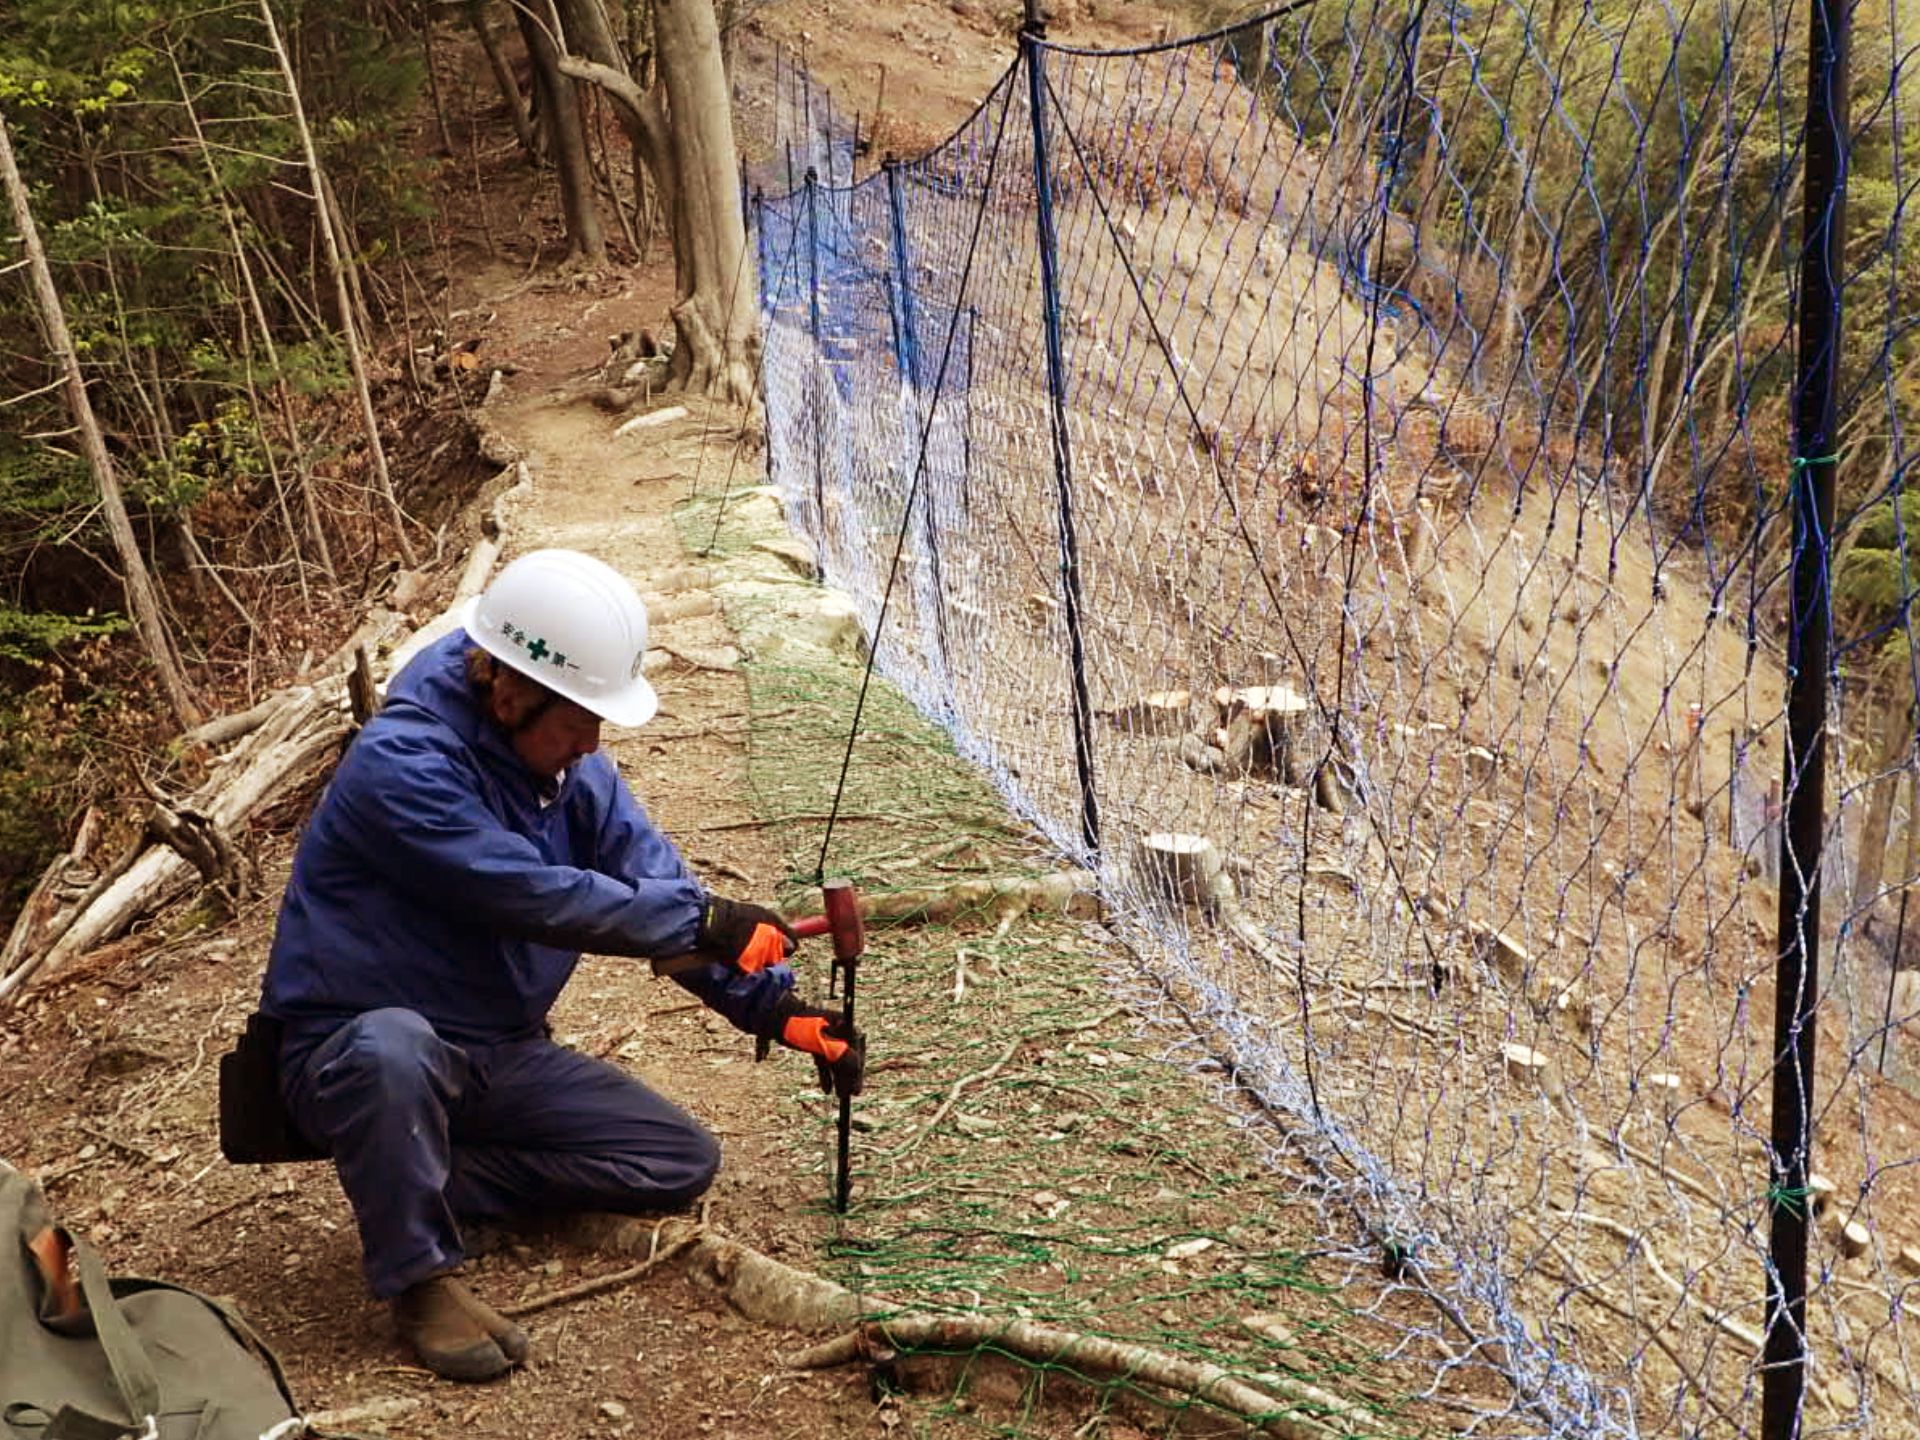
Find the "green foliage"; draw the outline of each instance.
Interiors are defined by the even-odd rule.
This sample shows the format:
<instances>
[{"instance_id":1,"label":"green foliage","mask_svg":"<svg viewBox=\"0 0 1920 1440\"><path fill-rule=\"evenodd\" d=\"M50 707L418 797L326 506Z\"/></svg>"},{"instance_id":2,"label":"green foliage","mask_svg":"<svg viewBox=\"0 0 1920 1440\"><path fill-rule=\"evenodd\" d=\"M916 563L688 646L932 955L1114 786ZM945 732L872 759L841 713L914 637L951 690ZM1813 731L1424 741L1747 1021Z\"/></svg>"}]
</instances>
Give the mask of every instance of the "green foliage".
<instances>
[{"instance_id":1,"label":"green foliage","mask_svg":"<svg viewBox=\"0 0 1920 1440\"><path fill-rule=\"evenodd\" d=\"M91 614L76 616L18 610L0 603L0 660L32 665L50 658L60 647L76 640L97 638L111 635L127 629L125 618L116 615L98 616Z\"/></svg>"},{"instance_id":2,"label":"green foliage","mask_svg":"<svg viewBox=\"0 0 1920 1440\"><path fill-rule=\"evenodd\" d=\"M95 765L88 736L99 734L106 718L102 712L116 703L111 696L97 695L80 708L64 702L58 683L46 682L28 687L0 686L0 802L0 931L5 929L38 875L63 847L66 829L77 806L83 804ZM7 625L9 612L0 609L0 627ZM0 661L0 670L13 668ZM6 644L0 629L0 648Z\"/></svg>"},{"instance_id":3,"label":"green foliage","mask_svg":"<svg viewBox=\"0 0 1920 1440\"><path fill-rule=\"evenodd\" d=\"M1920 557L1915 554L1916 539L1920 539L1920 492L1882 501L1865 513L1857 523L1837 565L1834 580L1834 606L1841 625L1846 630L1872 633L1899 619L1920 581Z\"/></svg>"},{"instance_id":4,"label":"green foliage","mask_svg":"<svg viewBox=\"0 0 1920 1440\"><path fill-rule=\"evenodd\" d=\"M223 487L245 488L269 473L258 442L259 433L251 409L244 401L232 400L222 403L213 418L190 425L164 454L149 462L134 493L156 511L189 508L213 490Z\"/></svg>"}]
</instances>

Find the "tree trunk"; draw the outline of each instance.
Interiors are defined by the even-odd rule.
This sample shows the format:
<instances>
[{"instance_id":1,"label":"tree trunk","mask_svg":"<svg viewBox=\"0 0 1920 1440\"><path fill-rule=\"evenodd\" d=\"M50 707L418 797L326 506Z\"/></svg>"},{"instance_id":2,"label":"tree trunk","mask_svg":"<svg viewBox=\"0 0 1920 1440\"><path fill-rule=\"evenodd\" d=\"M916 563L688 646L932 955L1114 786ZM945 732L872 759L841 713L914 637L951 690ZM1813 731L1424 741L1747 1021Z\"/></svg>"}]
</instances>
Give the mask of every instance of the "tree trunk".
<instances>
[{"instance_id":1,"label":"tree trunk","mask_svg":"<svg viewBox=\"0 0 1920 1440\"><path fill-rule=\"evenodd\" d=\"M517 80L486 15L486 0L466 0L466 12L484 50L506 107L518 142L529 158L535 158L534 138L525 100L520 91Z\"/></svg>"},{"instance_id":2,"label":"tree trunk","mask_svg":"<svg viewBox=\"0 0 1920 1440\"><path fill-rule=\"evenodd\" d=\"M539 108L550 134L568 236L568 259L603 265L607 256L586 145L586 138L572 81L561 69L561 54L543 21L517 6L514 13L533 63L534 82Z\"/></svg>"},{"instance_id":3,"label":"tree trunk","mask_svg":"<svg viewBox=\"0 0 1920 1440\"><path fill-rule=\"evenodd\" d=\"M262 19L284 78L314 193L317 225L335 282L336 298L378 486L392 517L394 537L407 568L415 568L417 561L405 531L405 518L399 506L387 465L358 336L355 330L344 267L329 216L322 174L299 94L297 78L275 22L269 0L259 0Z\"/></svg>"},{"instance_id":4,"label":"tree trunk","mask_svg":"<svg viewBox=\"0 0 1920 1440\"><path fill-rule=\"evenodd\" d=\"M171 707L183 728L190 728L203 718L176 658L161 615L159 599L142 556L85 385L69 331L15 159L4 117L0 117L0 183L7 191L16 226L22 238L36 302L54 363L62 371L82 450L99 490L103 512L122 570L130 611Z\"/></svg>"},{"instance_id":5,"label":"tree trunk","mask_svg":"<svg viewBox=\"0 0 1920 1440\"><path fill-rule=\"evenodd\" d=\"M679 191L670 219L673 226L678 301L673 309L679 339L674 356L675 377L691 388L745 405L752 402L754 381L748 357L754 322L751 304L741 303L745 284L746 242L730 103L712 0L656 0L654 11L661 72L666 86Z\"/></svg>"},{"instance_id":6,"label":"tree trunk","mask_svg":"<svg viewBox=\"0 0 1920 1440\"><path fill-rule=\"evenodd\" d=\"M1914 746L1914 719L1912 709L1899 692L1905 688L1897 684L1883 711L1879 751L1869 763L1866 781L1868 801L1858 843L1857 863L1852 904L1857 911L1871 904L1881 887L1892 811L1901 768ZM1911 875L1900 876L1902 885L1911 882Z\"/></svg>"}]
</instances>

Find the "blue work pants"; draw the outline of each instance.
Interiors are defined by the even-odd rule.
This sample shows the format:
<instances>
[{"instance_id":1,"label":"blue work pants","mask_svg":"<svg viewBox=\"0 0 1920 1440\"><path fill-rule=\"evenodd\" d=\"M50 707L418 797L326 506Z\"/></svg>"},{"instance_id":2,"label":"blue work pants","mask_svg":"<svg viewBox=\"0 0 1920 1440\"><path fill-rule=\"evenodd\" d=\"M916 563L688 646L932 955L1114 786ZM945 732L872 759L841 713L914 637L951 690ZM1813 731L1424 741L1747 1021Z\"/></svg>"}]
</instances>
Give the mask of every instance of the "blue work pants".
<instances>
[{"instance_id":1,"label":"blue work pants","mask_svg":"<svg viewBox=\"0 0 1920 1440\"><path fill-rule=\"evenodd\" d=\"M442 1040L415 1011L392 1007L364 1013L303 1054L289 1053L282 1086L294 1122L331 1155L359 1226L367 1282L375 1297L388 1298L464 1259L459 1222L492 1221L538 1212L667 1210L684 1206L708 1189L721 1161L718 1143L697 1121L617 1067L537 1038L487 1045L456 1045Z\"/></svg>"}]
</instances>

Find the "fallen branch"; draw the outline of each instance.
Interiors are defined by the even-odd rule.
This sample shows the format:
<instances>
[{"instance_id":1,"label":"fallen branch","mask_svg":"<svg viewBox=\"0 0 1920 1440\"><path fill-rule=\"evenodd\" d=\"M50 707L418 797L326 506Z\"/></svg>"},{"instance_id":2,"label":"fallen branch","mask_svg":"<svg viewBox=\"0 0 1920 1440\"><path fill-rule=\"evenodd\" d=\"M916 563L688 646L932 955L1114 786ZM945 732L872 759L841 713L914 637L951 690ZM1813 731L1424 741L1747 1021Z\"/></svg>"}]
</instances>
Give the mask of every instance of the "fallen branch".
<instances>
[{"instance_id":1,"label":"fallen branch","mask_svg":"<svg viewBox=\"0 0 1920 1440\"><path fill-rule=\"evenodd\" d=\"M864 1323L836 1339L782 1357L788 1369L815 1370L851 1363L886 1361L902 1350L970 1351L992 1350L1040 1365L1065 1367L1086 1378L1144 1383L1194 1398L1255 1422L1261 1430L1288 1440L1318 1440L1377 1428L1366 1412L1317 1387L1279 1375L1262 1374L1262 1389L1212 1363L1181 1358L1147 1346L1068 1331L1032 1322L973 1313L953 1315L910 1313Z\"/></svg>"},{"instance_id":2,"label":"fallen branch","mask_svg":"<svg viewBox=\"0 0 1920 1440\"><path fill-rule=\"evenodd\" d=\"M1708 1386L1665 1336L1660 1327L1650 1323L1630 1307L1612 1298L1600 1284L1585 1275L1573 1257L1559 1241L1548 1238L1547 1244L1561 1261L1567 1272L1562 1281L1570 1292L1644 1331L1649 1341L1665 1355L1692 1389L1699 1402L1737 1432L1741 1423L1718 1404Z\"/></svg>"},{"instance_id":3,"label":"fallen branch","mask_svg":"<svg viewBox=\"0 0 1920 1440\"><path fill-rule=\"evenodd\" d=\"M308 775L337 749L347 735L347 718L312 692L286 707L247 743L245 764L231 763L187 802L215 829L233 834L257 810ZM168 845L149 845L145 834L122 865L98 882L41 945L0 980L0 1002L18 995L35 975L55 973L70 959L121 934L138 919L188 889L201 872Z\"/></svg>"},{"instance_id":4,"label":"fallen branch","mask_svg":"<svg viewBox=\"0 0 1920 1440\"><path fill-rule=\"evenodd\" d=\"M248 709L233 714L217 716L182 734L175 743L179 750L195 745L218 746L243 737L261 726L299 693L300 686L270 694Z\"/></svg>"},{"instance_id":5,"label":"fallen branch","mask_svg":"<svg viewBox=\"0 0 1920 1440\"><path fill-rule=\"evenodd\" d=\"M951 1110L966 1087L992 1078L1012 1059L1022 1045L1045 1036L1079 1033L1097 1028L1126 1011L1123 1007L1115 1007L1085 1021L1017 1037L990 1066L957 1079L945 1098L925 1124L911 1137L893 1149L883 1153L881 1159L893 1159L909 1153L931 1134Z\"/></svg>"},{"instance_id":6,"label":"fallen branch","mask_svg":"<svg viewBox=\"0 0 1920 1440\"><path fill-rule=\"evenodd\" d=\"M1011 1060L1028 1037L1022 1035L1011 1042L997 1059L988 1067L961 1077L954 1082L945 1098L925 1124L911 1137L892 1149L882 1154L881 1159L895 1159L910 1153L935 1130L957 1102L966 1087L992 1078Z\"/></svg>"},{"instance_id":7,"label":"fallen branch","mask_svg":"<svg viewBox=\"0 0 1920 1440\"><path fill-rule=\"evenodd\" d=\"M622 1270L581 1282L501 1309L501 1314L516 1318L609 1292L636 1281L664 1263L691 1248L705 1233L704 1227L696 1227L680 1235L663 1249L656 1249L646 1260Z\"/></svg>"},{"instance_id":8,"label":"fallen branch","mask_svg":"<svg viewBox=\"0 0 1920 1440\"><path fill-rule=\"evenodd\" d=\"M365 1425L379 1425L405 1416L425 1405L424 1398L417 1396L393 1396L323 1411L303 1417L311 1433L346 1430Z\"/></svg>"}]
</instances>

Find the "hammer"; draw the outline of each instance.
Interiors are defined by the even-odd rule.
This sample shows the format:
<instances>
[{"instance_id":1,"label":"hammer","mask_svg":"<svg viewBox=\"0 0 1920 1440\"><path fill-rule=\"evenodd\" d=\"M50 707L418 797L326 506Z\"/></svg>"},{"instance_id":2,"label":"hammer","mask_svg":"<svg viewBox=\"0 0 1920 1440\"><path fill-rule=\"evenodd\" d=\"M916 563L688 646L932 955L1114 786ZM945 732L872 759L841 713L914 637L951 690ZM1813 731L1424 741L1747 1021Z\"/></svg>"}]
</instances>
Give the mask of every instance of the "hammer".
<instances>
[{"instance_id":1,"label":"hammer","mask_svg":"<svg viewBox=\"0 0 1920 1440\"><path fill-rule=\"evenodd\" d=\"M833 995L835 983L844 972L844 1016L850 1029L854 1023L857 970L865 947L864 927L853 884L844 878L823 882L824 914L793 920L790 927L798 938L831 937L834 952L828 994ZM850 1192L851 1097L842 1095L839 1102L835 1207L841 1214L847 1210ZM651 963L655 975L672 975L710 963L706 956L688 955L655 958ZM764 1037L756 1047L756 1058L763 1058L769 1046Z\"/></svg>"},{"instance_id":2,"label":"hammer","mask_svg":"<svg viewBox=\"0 0 1920 1440\"><path fill-rule=\"evenodd\" d=\"M833 994L834 980L844 973L844 1015L849 1030L854 1026L857 971L865 946L864 927L853 885L846 879L835 879L823 883L824 915L807 918L794 923L795 932L804 936L825 933L831 935L834 953L828 993ZM850 1168L851 1096L843 1093L839 1099L836 1183L834 1201L836 1211L844 1214L848 1207L851 1181Z\"/></svg>"}]
</instances>

